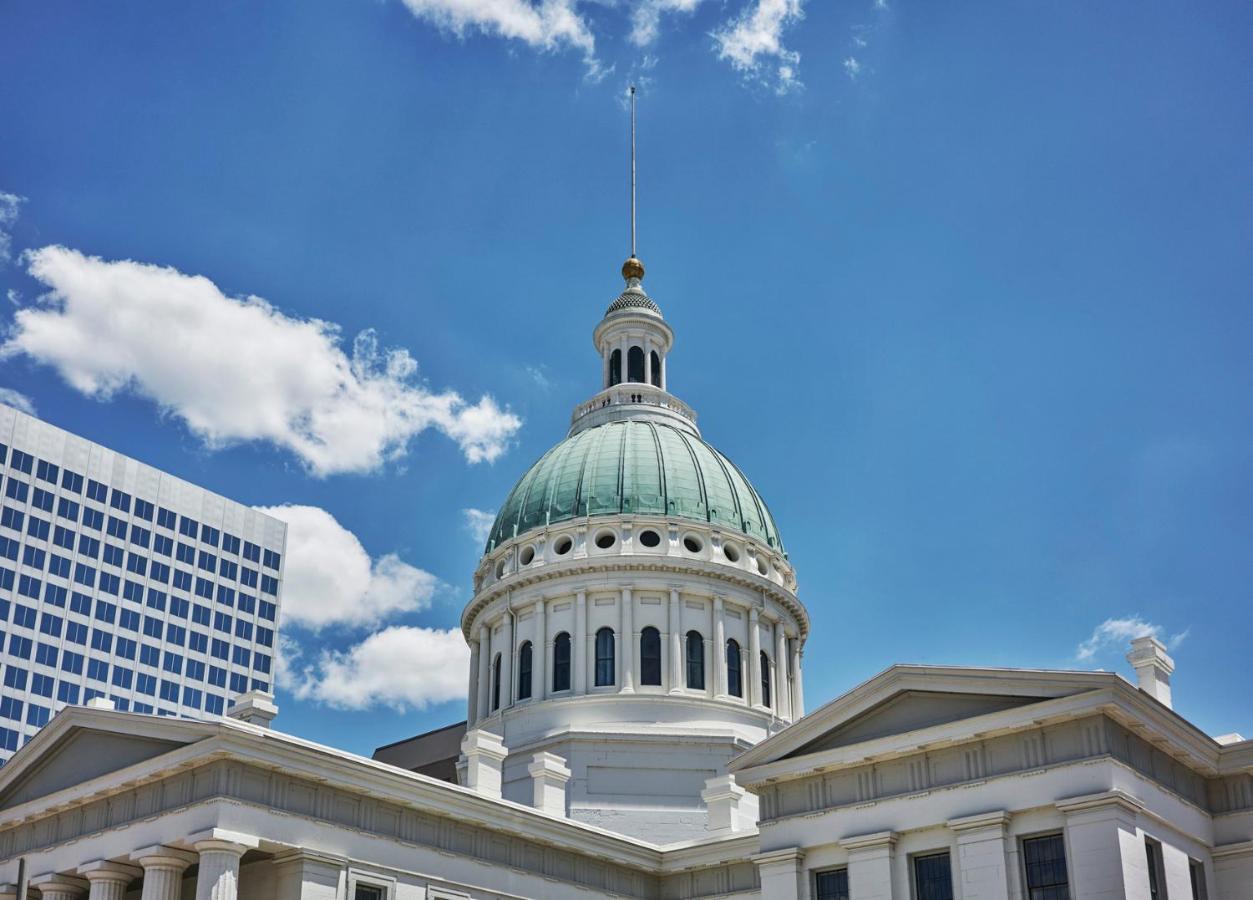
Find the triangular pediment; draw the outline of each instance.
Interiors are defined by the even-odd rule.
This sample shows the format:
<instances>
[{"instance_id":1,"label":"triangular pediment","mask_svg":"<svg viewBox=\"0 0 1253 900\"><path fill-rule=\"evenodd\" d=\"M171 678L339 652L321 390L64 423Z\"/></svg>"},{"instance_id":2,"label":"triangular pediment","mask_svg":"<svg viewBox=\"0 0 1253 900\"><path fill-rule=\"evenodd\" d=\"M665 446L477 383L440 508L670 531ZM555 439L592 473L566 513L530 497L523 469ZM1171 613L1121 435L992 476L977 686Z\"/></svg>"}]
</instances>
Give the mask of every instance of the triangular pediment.
<instances>
[{"instance_id":1,"label":"triangular pediment","mask_svg":"<svg viewBox=\"0 0 1253 900\"><path fill-rule=\"evenodd\" d=\"M946 731L945 739L956 739L962 721L971 720L972 729L983 727L990 718L1012 716L1017 709L1105 688L1119 681L1112 673L898 665L891 668L833 700L733 760L732 772L784 761L922 732L939 739L935 732Z\"/></svg>"},{"instance_id":2,"label":"triangular pediment","mask_svg":"<svg viewBox=\"0 0 1253 900\"><path fill-rule=\"evenodd\" d=\"M1039 702L1039 698L988 694L970 694L924 691L902 691L863 713L830 730L818 738L787 754L785 758L789 758L943 724Z\"/></svg>"},{"instance_id":3,"label":"triangular pediment","mask_svg":"<svg viewBox=\"0 0 1253 900\"><path fill-rule=\"evenodd\" d=\"M4 776L0 790L0 809L6 809L154 759L205 737L203 723L183 723L153 718L150 723L139 717L90 712L91 721L75 721L80 710L65 710L1 770ZM113 727L116 718L128 723L130 728ZM134 727L137 719L141 727Z\"/></svg>"}]
</instances>

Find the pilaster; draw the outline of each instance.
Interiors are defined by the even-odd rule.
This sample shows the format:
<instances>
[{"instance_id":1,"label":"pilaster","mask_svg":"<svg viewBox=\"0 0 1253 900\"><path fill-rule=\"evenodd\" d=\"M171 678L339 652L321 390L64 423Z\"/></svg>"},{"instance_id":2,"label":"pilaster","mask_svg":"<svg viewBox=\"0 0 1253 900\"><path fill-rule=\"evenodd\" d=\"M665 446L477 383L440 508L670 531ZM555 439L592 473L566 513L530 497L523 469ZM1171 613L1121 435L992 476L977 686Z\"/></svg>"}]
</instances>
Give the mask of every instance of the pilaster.
<instances>
[{"instance_id":1,"label":"pilaster","mask_svg":"<svg viewBox=\"0 0 1253 900\"><path fill-rule=\"evenodd\" d=\"M1010 817L1004 810L950 820L947 824L957 835L957 866L961 881L961 895L964 900L1008 900L1010 893L1010 871L1006 832Z\"/></svg>"},{"instance_id":2,"label":"pilaster","mask_svg":"<svg viewBox=\"0 0 1253 900\"><path fill-rule=\"evenodd\" d=\"M751 858L758 868L761 886L761 900L807 900L809 894L803 866L804 849L792 847L772 851L755 855Z\"/></svg>"},{"instance_id":3,"label":"pilaster","mask_svg":"<svg viewBox=\"0 0 1253 900\"><path fill-rule=\"evenodd\" d=\"M893 865L896 835L893 831L883 831L855 836L844 839L839 843L849 854L849 879L850 893L853 900L891 900L898 896L894 882Z\"/></svg>"},{"instance_id":4,"label":"pilaster","mask_svg":"<svg viewBox=\"0 0 1253 900\"><path fill-rule=\"evenodd\" d=\"M1138 813L1144 807L1139 801L1122 791L1115 790L1101 793L1070 798L1054 804L1065 816L1065 844L1072 880L1071 889L1074 896L1090 900L1122 900L1126 898L1150 896L1146 855L1143 840L1137 828Z\"/></svg>"}]
</instances>

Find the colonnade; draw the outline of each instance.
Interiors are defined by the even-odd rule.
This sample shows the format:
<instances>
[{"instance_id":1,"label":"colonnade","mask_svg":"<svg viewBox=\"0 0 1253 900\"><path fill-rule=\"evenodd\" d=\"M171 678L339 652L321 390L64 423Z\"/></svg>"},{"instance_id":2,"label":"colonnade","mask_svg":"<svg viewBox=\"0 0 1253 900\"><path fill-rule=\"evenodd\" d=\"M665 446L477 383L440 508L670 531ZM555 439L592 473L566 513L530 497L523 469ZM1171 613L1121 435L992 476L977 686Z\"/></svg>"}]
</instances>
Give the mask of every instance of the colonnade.
<instances>
[{"instance_id":1,"label":"colonnade","mask_svg":"<svg viewBox=\"0 0 1253 900\"><path fill-rule=\"evenodd\" d=\"M31 877L30 886L39 889L44 900L124 900L134 880L142 878L141 900L181 900L185 871L194 864L198 864L195 900L238 900L240 860L247 851L256 848L259 842L255 837L213 829L186 839L192 851L161 845L138 848L123 859L99 859L87 862L68 872L45 872ZM0 890L0 900L16 896L16 887Z\"/></svg>"},{"instance_id":2,"label":"colonnade","mask_svg":"<svg viewBox=\"0 0 1253 900\"><path fill-rule=\"evenodd\" d=\"M614 685L595 687L596 634L588 628L588 591L580 588L574 595L574 628L570 636L570 689L553 691L554 640L567 628L553 629L548 604L554 601L545 597L517 609L507 607L489 622L481 616L471 644L469 718L472 725L515 703L599 693L663 692L674 695L697 695L747 705L791 722L803 715L803 693L801 680L802 646L799 637L789 637L784 621L755 605L744 608L716 594L708 604L708 622L699 629L704 643L705 690L699 691L686 688L683 604L678 586L669 590L668 615L663 640L662 685L641 686L639 653L641 630L636 627L637 602L632 586L619 587L614 632ZM726 623L729 606L748 616L748 648L741 647L741 697L731 695L728 681ZM533 611L530 697L517 698L519 641L515 626L518 615ZM499 654L500 703L496 703L494 665ZM762 659L769 668L763 685ZM763 623L769 635L762 641ZM769 696L762 695L768 685Z\"/></svg>"},{"instance_id":3,"label":"colonnade","mask_svg":"<svg viewBox=\"0 0 1253 900\"><path fill-rule=\"evenodd\" d=\"M666 352L649 335L639 337L625 335L605 344L602 349L602 384L604 388L635 383L643 383L666 390ZM628 364L629 352L632 347L639 347L644 355L644 382L628 382ZM610 359L614 351L619 352L620 366L619 375L621 380L616 384L611 384L610 371ZM658 384L653 385L653 353L657 354L660 371L656 373L658 377Z\"/></svg>"}]
</instances>

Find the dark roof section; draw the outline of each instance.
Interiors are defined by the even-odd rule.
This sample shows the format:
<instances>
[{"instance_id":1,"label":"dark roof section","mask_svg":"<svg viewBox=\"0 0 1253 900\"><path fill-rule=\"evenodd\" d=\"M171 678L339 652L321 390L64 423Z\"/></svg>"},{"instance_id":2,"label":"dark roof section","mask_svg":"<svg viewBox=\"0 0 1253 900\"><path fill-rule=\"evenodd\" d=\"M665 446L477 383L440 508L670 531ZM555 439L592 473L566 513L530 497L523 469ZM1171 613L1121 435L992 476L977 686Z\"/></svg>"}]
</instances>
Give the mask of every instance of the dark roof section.
<instances>
[{"instance_id":1,"label":"dark roof section","mask_svg":"<svg viewBox=\"0 0 1253 900\"><path fill-rule=\"evenodd\" d=\"M456 763L460 753L461 742L467 731L467 722L463 721L376 748L371 759L452 783L457 784Z\"/></svg>"}]
</instances>

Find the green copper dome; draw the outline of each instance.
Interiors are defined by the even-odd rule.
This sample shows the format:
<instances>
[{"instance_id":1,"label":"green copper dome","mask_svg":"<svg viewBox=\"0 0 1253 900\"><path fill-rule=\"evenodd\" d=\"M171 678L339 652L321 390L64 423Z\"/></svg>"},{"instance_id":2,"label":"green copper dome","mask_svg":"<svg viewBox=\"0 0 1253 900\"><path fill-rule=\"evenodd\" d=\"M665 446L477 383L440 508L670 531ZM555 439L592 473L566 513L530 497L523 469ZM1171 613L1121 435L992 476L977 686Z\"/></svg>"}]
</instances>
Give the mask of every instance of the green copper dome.
<instances>
[{"instance_id":1,"label":"green copper dome","mask_svg":"<svg viewBox=\"0 0 1253 900\"><path fill-rule=\"evenodd\" d=\"M742 532L782 551L782 542L766 505L733 463L698 437L660 422L629 420L608 423L580 431L555 446L528 470L511 492L493 525L486 548L488 552L506 541L532 529L588 516L631 514L664 516L705 522Z\"/></svg>"}]
</instances>

